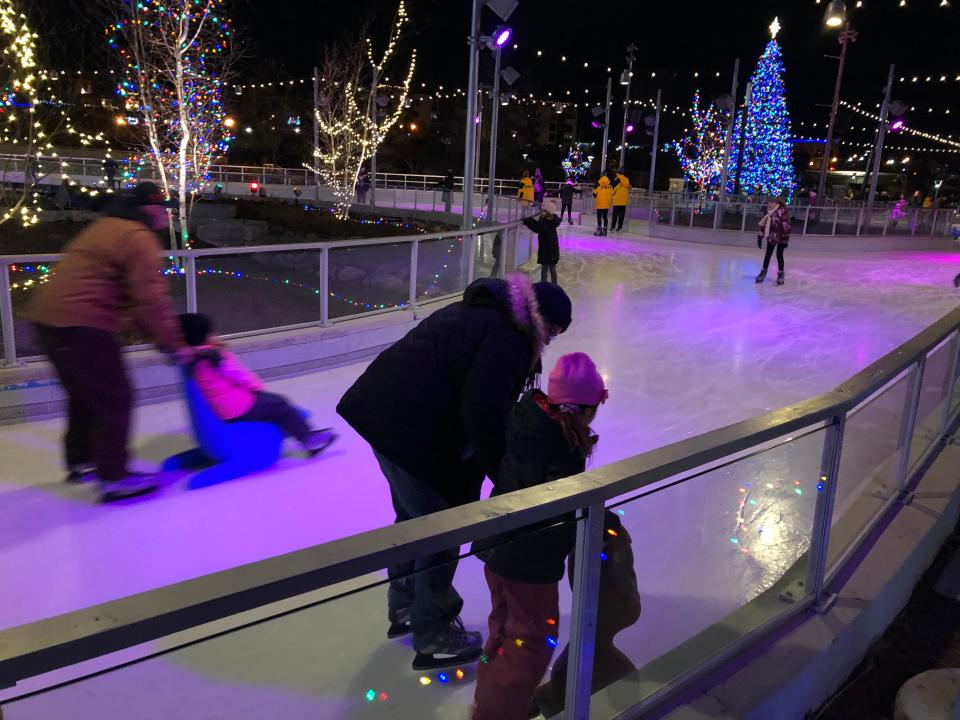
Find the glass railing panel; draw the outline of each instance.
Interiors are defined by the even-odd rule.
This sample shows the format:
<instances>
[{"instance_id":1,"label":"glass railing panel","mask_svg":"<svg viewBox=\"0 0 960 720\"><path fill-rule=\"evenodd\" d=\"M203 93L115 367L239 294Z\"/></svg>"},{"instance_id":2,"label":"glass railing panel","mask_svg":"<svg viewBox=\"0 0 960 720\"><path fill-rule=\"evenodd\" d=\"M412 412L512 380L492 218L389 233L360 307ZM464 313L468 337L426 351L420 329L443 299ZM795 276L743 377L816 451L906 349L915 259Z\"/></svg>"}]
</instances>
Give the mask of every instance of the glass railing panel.
<instances>
[{"instance_id":1,"label":"glass railing panel","mask_svg":"<svg viewBox=\"0 0 960 720\"><path fill-rule=\"evenodd\" d=\"M643 608L638 621L628 627L615 627L623 598L611 576L609 598L600 600L599 617L611 617L611 627L597 631L598 657L602 644L615 670L599 684L610 686L594 696L593 718L612 717L658 691L700 663L720 653L748 633L786 613L803 594L795 583L806 578L810 541L816 505L824 431L820 428L799 433L676 483L677 477L610 507L621 520L632 556L629 563L635 571ZM603 570L619 573L610 551Z\"/></svg>"},{"instance_id":2,"label":"glass railing panel","mask_svg":"<svg viewBox=\"0 0 960 720\"><path fill-rule=\"evenodd\" d=\"M903 420L911 378L910 371L906 371L889 383L871 398L848 414L845 428L827 563L828 574L835 570L842 559L896 498L898 492L897 477L902 451L900 444Z\"/></svg>"},{"instance_id":3,"label":"glass railing panel","mask_svg":"<svg viewBox=\"0 0 960 720\"><path fill-rule=\"evenodd\" d=\"M939 433L945 404L948 397L947 386L952 354L956 352L955 337L952 336L928 353L921 388L911 448L909 468L912 472L936 440Z\"/></svg>"},{"instance_id":4,"label":"glass railing panel","mask_svg":"<svg viewBox=\"0 0 960 720\"><path fill-rule=\"evenodd\" d=\"M321 250L262 252L245 254L196 257L198 311L215 318L217 335L262 330L296 324L320 321ZM331 316L336 305L331 297Z\"/></svg>"},{"instance_id":5,"label":"glass railing panel","mask_svg":"<svg viewBox=\"0 0 960 720\"><path fill-rule=\"evenodd\" d=\"M396 567L392 612L386 571L368 575L136 648L117 661L125 664L2 705L3 717L19 720L130 718L230 718L234 720L389 717L393 720L470 717L471 708L478 699L494 718L508 701L528 710L537 687L545 703L563 697L564 656L570 630L571 598L567 558L575 541L576 521L571 516L487 540L482 560L465 545L466 556L453 563L439 555L423 558L424 565ZM418 650L424 650L447 620L430 621L430 612L460 616L467 631L475 634L473 658L429 669L412 669ZM392 621L406 618L412 591L432 587L436 594L415 617L424 634L387 638Z\"/></svg>"}]
</instances>

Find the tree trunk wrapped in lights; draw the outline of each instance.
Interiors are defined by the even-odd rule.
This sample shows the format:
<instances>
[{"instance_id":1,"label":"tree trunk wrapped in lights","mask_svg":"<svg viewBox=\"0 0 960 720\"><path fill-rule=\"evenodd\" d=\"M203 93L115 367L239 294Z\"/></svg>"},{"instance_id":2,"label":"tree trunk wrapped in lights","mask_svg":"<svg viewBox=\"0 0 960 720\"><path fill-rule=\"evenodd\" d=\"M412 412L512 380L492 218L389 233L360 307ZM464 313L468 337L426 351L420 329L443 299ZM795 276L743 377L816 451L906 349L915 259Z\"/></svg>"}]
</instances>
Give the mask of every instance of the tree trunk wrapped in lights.
<instances>
[{"instance_id":1,"label":"tree trunk wrapped in lights","mask_svg":"<svg viewBox=\"0 0 960 720\"><path fill-rule=\"evenodd\" d=\"M104 0L116 10L116 20L105 29L109 45L118 52L123 64L123 73L116 92L124 101L126 110L138 117L137 131L166 193L179 199L181 246L189 246L188 220L193 200L209 179L209 168L215 158L225 154L233 137L222 101L222 92L237 54L234 50L232 24L224 15L224 0L139 0L133 3L122 0Z\"/></svg>"},{"instance_id":2,"label":"tree trunk wrapped in lights","mask_svg":"<svg viewBox=\"0 0 960 720\"><path fill-rule=\"evenodd\" d=\"M336 213L342 220L347 218L361 167L372 156L391 128L397 124L405 107L416 64L416 50L412 51L401 85L389 85L389 69L395 59L403 30L409 20L403 0L401 0L386 48L378 61L375 57L372 41L368 38L327 48L325 54L319 86L319 106L317 110L317 121L319 129L319 146L313 150L313 163L305 165L315 173L332 189L336 202ZM388 87L392 94L387 96L376 91Z\"/></svg>"},{"instance_id":3,"label":"tree trunk wrapped in lights","mask_svg":"<svg viewBox=\"0 0 960 720\"><path fill-rule=\"evenodd\" d=\"M13 149L0 172L0 224L17 219L25 226L38 222L38 193L35 186L50 172L43 165L44 151L52 151L54 138L60 133L76 136L83 145L104 141L102 135L93 136L77 131L66 113L66 105L51 85L52 77L38 62L36 44L38 36L30 27L25 15L18 11L13 0L0 0L0 143ZM50 163L55 163L61 179L68 179L65 171L55 152L48 152Z\"/></svg>"}]
</instances>

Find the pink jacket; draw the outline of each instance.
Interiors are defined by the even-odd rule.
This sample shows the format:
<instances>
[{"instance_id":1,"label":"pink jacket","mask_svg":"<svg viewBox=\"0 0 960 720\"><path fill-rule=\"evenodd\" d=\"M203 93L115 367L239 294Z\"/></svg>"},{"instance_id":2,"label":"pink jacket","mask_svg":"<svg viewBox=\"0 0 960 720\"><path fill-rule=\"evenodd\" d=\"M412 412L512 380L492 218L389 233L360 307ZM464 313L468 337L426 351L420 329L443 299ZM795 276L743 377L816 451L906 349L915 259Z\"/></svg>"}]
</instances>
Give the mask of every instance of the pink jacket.
<instances>
[{"instance_id":1,"label":"pink jacket","mask_svg":"<svg viewBox=\"0 0 960 720\"><path fill-rule=\"evenodd\" d=\"M235 419L247 413L253 406L256 400L256 393L263 389L263 383L257 375L242 365L230 351L222 347L213 345L206 345L193 348L198 357L193 366L193 377L203 395L220 417L225 420ZM203 355L217 353L220 357L219 366L215 365L213 359Z\"/></svg>"}]
</instances>

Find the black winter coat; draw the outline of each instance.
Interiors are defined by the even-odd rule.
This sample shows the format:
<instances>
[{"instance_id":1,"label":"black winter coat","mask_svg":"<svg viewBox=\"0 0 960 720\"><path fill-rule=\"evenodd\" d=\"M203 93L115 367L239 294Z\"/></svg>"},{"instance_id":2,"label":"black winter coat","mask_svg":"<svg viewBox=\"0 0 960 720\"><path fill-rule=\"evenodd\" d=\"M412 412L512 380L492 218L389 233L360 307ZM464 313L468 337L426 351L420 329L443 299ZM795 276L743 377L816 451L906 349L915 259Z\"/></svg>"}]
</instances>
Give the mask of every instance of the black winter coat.
<instances>
[{"instance_id":1,"label":"black winter coat","mask_svg":"<svg viewBox=\"0 0 960 720\"><path fill-rule=\"evenodd\" d=\"M511 413L507 426L506 449L493 496L548 483L583 472L586 464L585 458L569 446L558 422L550 418L534 399L535 390L525 395ZM475 542L472 548L494 573L509 580L533 584L557 583L563 577L566 558L573 549L576 533L574 515L570 514L511 533L505 533Z\"/></svg>"},{"instance_id":2,"label":"black winter coat","mask_svg":"<svg viewBox=\"0 0 960 720\"><path fill-rule=\"evenodd\" d=\"M553 265L559 262L560 254L557 230L563 220L559 215L551 215L540 219L526 218L522 221L528 228L538 235L538 251L537 262L541 265Z\"/></svg>"},{"instance_id":3,"label":"black winter coat","mask_svg":"<svg viewBox=\"0 0 960 720\"><path fill-rule=\"evenodd\" d=\"M479 481L464 488L464 458L471 457L494 482L502 459L507 418L543 349L542 319L536 313L535 297L528 279L516 275L508 279L480 279L466 289L463 300L434 312L391 347L379 355L342 398L336 410L374 449L434 489L451 504L458 505L479 499Z\"/></svg>"},{"instance_id":4,"label":"black winter coat","mask_svg":"<svg viewBox=\"0 0 960 720\"><path fill-rule=\"evenodd\" d=\"M560 188L559 193L559 197L563 205L571 204L571 206L575 194L582 194L582 190L577 189L574 185L564 183Z\"/></svg>"}]
</instances>

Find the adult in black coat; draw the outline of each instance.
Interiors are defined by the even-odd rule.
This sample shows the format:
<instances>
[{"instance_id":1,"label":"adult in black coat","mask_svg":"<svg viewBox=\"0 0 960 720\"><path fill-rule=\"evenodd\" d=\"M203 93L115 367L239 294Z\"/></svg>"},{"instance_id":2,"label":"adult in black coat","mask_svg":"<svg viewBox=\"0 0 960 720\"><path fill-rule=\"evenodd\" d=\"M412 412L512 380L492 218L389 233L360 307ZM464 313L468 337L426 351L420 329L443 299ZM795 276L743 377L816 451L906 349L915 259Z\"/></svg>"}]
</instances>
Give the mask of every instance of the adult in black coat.
<instances>
[{"instance_id":1,"label":"adult in black coat","mask_svg":"<svg viewBox=\"0 0 960 720\"><path fill-rule=\"evenodd\" d=\"M383 352L345 394L337 408L340 415L371 445L390 486L397 523L477 500L484 475L496 482L503 453L507 415L538 365L542 350L551 338L566 330L571 321L571 301L558 286L542 283L532 286L524 276L513 275L506 279L481 279L469 285L462 301L434 312L389 349ZM391 638L414 632L415 670L472 661L480 656L481 639L478 633L467 633L458 619L463 601L452 585L458 557L457 548L389 568L388 612Z\"/></svg>"},{"instance_id":2,"label":"adult in black coat","mask_svg":"<svg viewBox=\"0 0 960 720\"><path fill-rule=\"evenodd\" d=\"M557 266L560 256L559 243L557 229L562 221L562 217L556 214L556 205L551 201L545 202L541 211L536 217L523 219L523 223L531 230L538 235L538 253L537 260L541 267L541 282L547 282L548 271L552 283L557 285Z\"/></svg>"}]
</instances>

